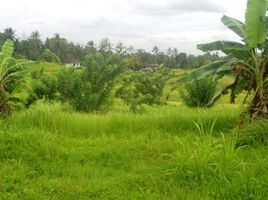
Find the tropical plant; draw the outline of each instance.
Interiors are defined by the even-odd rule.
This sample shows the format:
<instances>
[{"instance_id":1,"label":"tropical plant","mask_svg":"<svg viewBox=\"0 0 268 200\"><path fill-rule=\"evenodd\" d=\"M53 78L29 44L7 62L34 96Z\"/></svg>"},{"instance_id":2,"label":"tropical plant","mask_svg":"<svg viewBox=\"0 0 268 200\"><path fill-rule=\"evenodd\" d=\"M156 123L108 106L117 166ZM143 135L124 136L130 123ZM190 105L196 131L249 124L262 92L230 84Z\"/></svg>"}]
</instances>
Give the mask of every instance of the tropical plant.
<instances>
[{"instance_id":1,"label":"tropical plant","mask_svg":"<svg viewBox=\"0 0 268 200\"><path fill-rule=\"evenodd\" d=\"M58 77L58 90L60 94L60 100L67 102L74 107L74 109L78 111L89 112L89 111L94 109L95 108L92 104L93 99L93 95L91 91L91 87L90 82L83 80L82 74L80 70L77 70L73 68L63 68L59 73L57 79Z\"/></svg>"},{"instance_id":2,"label":"tropical plant","mask_svg":"<svg viewBox=\"0 0 268 200\"><path fill-rule=\"evenodd\" d=\"M124 69L125 64L118 56L114 55L107 58L97 52L96 54L91 54L86 57L85 67L81 70L72 69L64 69L59 73L58 78L58 90L61 95L61 99L68 102L78 111L86 112L97 111L101 109L108 101L110 96L116 79L121 73Z\"/></svg>"},{"instance_id":3,"label":"tropical plant","mask_svg":"<svg viewBox=\"0 0 268 200\"><path fill-rule=\"evenodd\" d=\"M22 82L26 71L24 69L29 66L33 64L35 64L35 62L19 62L12 56L14 51L14 44L12 40L8 39L4 44L2 48L2 50L0 54L0 114L3 116L8 116L11 110L11 103L20 101L20 98L14 95L15 91Z\"/></svg>"},{"instance_id":4,"label":"tropical plant","mask_svg":"<svg viewBox=\"0 0 268 200\"><path fill-rule=\"evenodd\" d=\"M213 80L210 76L206 78L192 81L185 84L185 89L181 89L181 97L185 104L190 107L208 107L212 106L215 102L216 98L218 97L217 92L217 82Z\"/></svg>"},{"instance_id":5,"label":"tropical plant","mask_svg":"<svg viewBox=\"0 0 268 200\"><path fill-rule=\"evenodd\" d=\"M200 79L210 76L215 76L216 79L220 79L225 75L230 74L234 75L234 82L226 87L222 89L222 93L231 88L231 90L233 101L235 97L236 88L242 88L249 92L253 93L253 97L248 108L250 114L252 119L263 117L268 117L268 81L267 77L268 71L268 41L267 37L268 21L268 17L266 13L268 6L268 0L248 0L245 18L245 23L233 18L224 15L222 18L223 25L224 24L241 38L241 42L227 41L218 41L206 44L201 44L196 47L205 52L216 51L220 51L228 55L224 59L206 65L194 71L188 76L181 80L190 80L196 77Z\"/></svg>"}]
</instances>

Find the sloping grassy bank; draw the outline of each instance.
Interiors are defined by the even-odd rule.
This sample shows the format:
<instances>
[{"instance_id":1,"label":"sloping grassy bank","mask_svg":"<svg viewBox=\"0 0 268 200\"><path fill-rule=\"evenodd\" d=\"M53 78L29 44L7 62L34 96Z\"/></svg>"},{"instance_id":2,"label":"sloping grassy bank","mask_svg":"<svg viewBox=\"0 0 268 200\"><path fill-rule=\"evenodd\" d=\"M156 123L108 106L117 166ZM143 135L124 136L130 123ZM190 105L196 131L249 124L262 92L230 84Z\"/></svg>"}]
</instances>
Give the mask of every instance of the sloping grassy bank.
<instances>
[{"instance_id":1,"label":"sloping grassy bank","mask_svg":"<svg viewBox=\"0 0 268 200\"><path fill-rule=\"evenodd\" d=\"M193 110L182 107L167 106L149 109L145 114L141 115L113 112L106 115L91 115L74 113L66 109L62 111L63 107L58 104L54 105L40 104L26 111L16 113L9 119L1 121L0 142L0 199L160 199L264 199L268 194L267 188L268 176L268 148L264 146L233 149L234 138L232 134L232 129L237 121L239 114L239 108L230 106L218 107L207 110ZM204 126L203 131L198 131L193 122Z\"/></svg>"}]
</instances>

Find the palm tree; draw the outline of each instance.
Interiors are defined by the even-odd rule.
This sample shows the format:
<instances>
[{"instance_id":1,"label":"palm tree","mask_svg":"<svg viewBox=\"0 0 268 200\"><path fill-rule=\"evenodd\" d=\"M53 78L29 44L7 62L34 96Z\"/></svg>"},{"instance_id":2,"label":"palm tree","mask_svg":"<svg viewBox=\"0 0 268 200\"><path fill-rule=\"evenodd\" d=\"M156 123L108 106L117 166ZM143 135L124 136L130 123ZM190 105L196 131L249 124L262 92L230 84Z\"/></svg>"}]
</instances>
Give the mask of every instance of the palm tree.
<instances>
[{"instance_id":1,"label":"palm tree","mask_svg":"<svg viewBox=\"0 0 268 200\"><path fill-rule=\"evenodd\" d=\"M156 46L154 46L152 50L152 52L155 56L159 55L159 48Z\"/></svg>"},{"instance_id":2,"label":"palm tree","mask_svg":"<svg viewBox=\"0 0 268 200\"><path fill-rule=\"evenodd\" d=\"M14 30L11 28L7 28L4 30L4 34L3 32L5 40L10 39L14 41L16 37L15 34L15 30Z\"/></svg>"},{"instance_id":3,"label":"palm tree","mask_svg":"<svg viewBox=\"0 0 268 200\"><path fill-rule=\"evenodd\" d=\"M127 49L127 54L131 55L135 53L136 51L134 47L135 46L130 45Z\"/></svg>"},{"instance_id":4,"label":"palm tree","mask_svg":"<svg viewBox=\"0 0 268 200\"><path fill-rule=\"evenodd\" d=\"M196 47L205 52L216 51L220 51L226 54L226 58L219 61L208 64L194 71L183 80L190 80L197 76L198 80L208 76L214 76L216 80L221 78L227 74L233 74L235 78L234 82L221 90L223 92L230 88L232 92L231 95L233 102L238 88L242 88L249 92L253 92L253 96L248 109L252 119L263 117L268 118L268 80L267 76L268 72L268 39L267 35L268 31L268 17L266 14L268 6L268 0L248 0L245 18L245 23L233 18L224 15L222 18L223 25L224 24L241 38L241 42L227 41L218 41L206 44L201 44Z\"/></svg>"}]
</instances>

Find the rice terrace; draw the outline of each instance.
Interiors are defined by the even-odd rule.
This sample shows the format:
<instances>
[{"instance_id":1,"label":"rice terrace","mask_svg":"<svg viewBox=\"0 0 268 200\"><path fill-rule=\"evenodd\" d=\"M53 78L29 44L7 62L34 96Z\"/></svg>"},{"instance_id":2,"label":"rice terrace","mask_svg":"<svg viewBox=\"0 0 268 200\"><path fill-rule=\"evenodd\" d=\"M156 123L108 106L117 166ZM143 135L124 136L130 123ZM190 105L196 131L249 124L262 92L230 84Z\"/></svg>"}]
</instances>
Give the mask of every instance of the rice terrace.
<instances>
[{"instance_id":1,"label":"rice terrace","mask_svg":"<svg viewBox=\"0 0 268 200\"><path fill-rule=\"evenodd\" d=\"M1 5L0 59L0 200L86 200L90 199L201 200L264 200L268 198L268 0L227 0L223 2L208 0L159 0L153 1L129 0L71 1L55 1L11 0Z\"/></svg>"}]
</instances>

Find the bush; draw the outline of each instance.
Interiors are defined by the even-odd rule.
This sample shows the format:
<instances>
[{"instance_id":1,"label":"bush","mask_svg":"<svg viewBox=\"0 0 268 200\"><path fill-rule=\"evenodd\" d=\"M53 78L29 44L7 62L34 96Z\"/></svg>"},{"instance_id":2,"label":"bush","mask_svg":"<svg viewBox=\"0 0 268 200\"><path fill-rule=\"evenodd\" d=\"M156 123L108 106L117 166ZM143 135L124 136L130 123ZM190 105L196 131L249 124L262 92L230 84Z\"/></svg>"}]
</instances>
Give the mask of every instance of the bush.
<instances>
[{"instance_id":1,"label":"bush","mask_svg":"<svg viewBox=\"0 0 268 200\"><path fill-rule=\"evenodd\" d=\"M29 94L27 98L26 99L25 105L28 106L30 105L39 99L53 100L56 99L57 89L57 77L56 77L52 75L48 75L43 73L43 69L39 70L41 71L33 71L31 75L32 81L31 79L30 86L30 91L28 91Z\"/></svg>"},{"instance_id":2,"label":"bush","mask_svg":"<svg viewBox=\"0 0 268 200\"><path fill-rule=\"evenodd\" d=\"M43 75L38 81L37 79L35 83L33 86L33 90L36 95L37 95L38 99L40 99L44 98L50 100L56 99L55 98L57 90L57 80L55 76L49 75Z\"/></svg>"},{"instance_id":3,"label":"bush","mask_svg":"<svg viewBox=\"0 0 268 200\"><path fill-rule=\"evenodd\" d=\"M169 70L165 68L156 70L149 69L145 71L144 70L134 71L129 70L121 79L120 86L116 92L116 96L124 100L125 102L130 108L133 112L137 112L139 107L143 104L151 105L156 104L160 104L164 101L161 99L165 83L169 76Z\"/></svg>"},{"instance_id":4,"label":"bush","mask_svg":"<svg viewBox=\"0 0 268 200\"><path fill-rule=\"evenodd\" d=\"M193 81L185 84L185 86L184 90L181 90L181 96L183 101L187 106L192 107L209 107L213 105L218 96L217 95L217 82L211 78L210 77L202 79Z\"/></svg>"}]
</instances>

